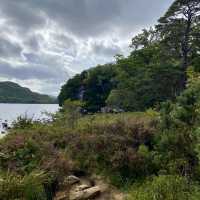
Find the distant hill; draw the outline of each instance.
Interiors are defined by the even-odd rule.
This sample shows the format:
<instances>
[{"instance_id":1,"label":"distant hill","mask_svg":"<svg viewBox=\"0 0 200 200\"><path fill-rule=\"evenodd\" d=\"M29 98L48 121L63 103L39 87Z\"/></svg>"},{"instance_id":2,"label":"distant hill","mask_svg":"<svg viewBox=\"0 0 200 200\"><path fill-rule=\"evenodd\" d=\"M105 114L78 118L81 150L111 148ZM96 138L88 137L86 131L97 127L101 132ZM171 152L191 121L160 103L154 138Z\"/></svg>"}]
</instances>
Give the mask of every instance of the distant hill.
<instances>
[{"instance_id":1,"label":"distant hill","mask_svg":"<svg viewBox=\"0 0 200 200\"><path fill-rule=\"evenodd\" d=\"M51 97L47 95L41 94L34 92L33 92L29 89L21 86L15 83L11 82L0 82L0 103L23 103L40 104L44 104L57 103L57 102L56 98Z\"/></svg>"}]
</instances>

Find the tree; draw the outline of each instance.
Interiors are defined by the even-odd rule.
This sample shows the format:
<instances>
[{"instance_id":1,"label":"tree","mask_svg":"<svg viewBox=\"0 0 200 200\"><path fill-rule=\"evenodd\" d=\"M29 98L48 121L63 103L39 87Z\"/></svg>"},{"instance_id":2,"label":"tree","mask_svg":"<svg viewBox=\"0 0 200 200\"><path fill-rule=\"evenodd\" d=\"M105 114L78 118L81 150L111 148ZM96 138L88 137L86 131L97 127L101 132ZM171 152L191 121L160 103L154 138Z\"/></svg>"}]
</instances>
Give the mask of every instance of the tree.
<instances>
[{"instance_id":1,"label":"tree","mask_svg":"<svg viewBox=\"0 0 200 200\"><path fill-rule=\"evenodd\" d=\"M115 80L116 73L115 66L111 64L103 65L99 66L98 66L88 71L88 75L86 79L85 80L85 85L84 90L83 101L85 102L85 106L84 108L90 112L96 112L106 105L106 100L111 91L115 86L116 85Z\"/></svg>"},{"instance_id":2,"label":"tree","mask_svg":"<svg viewBox=\"0 0 200 200\"><path fill-rule=\"evenodd\" d=\"M62 106L67 99L73 100L77 100L81 99L79 97L80 89L83 84L85 78L88 72L84 71L80 74L75 75L73 78L72 78L67 81L67 83L62 86L60 93L58 97L59 105Z\"/></svg>"},{"instance_id":3,"label":"tree","mask_svg":"<svg viewBox=\"0 0 200 200\"><path fill-rule=\"evenodd\" d=\"M144 48L154 44L158 42L159 42L160 36L159 32L153 28L151 27L149 30L145 29L142 30L142 33L139 34L135 36L132 40L132 42L130 46L132 48L135 50L139 49L140 48Z\"/></svg>"},{"instance_id":4,"label":"tree","mask_svg":"<svg viewBox=\"0 0 200 200\"><path fill-rule=\"evenodd\" d=\"M167 60L163 60L163 56L160 54L161 50L159 44L151 44L144 48L138 50L134 50L129 57L125 58L117 58L117 88L112 90L107 100L107 104L112 107L120 108L126 111L141 111L160 103L168 99L174 99L176 95L180 94L180 81L182 76L182 72L177 64Z\"/></svg>"},{"instance_id":5,"label":"tree","mask_svg":"<svg viewBox=\"0 0 200 200\"><path fill-rule=\"evenodd\" d=\"M200 23L200 0L175 0L163 17L158 20L160 24L156 27L161 31L161 36L166 49L167 46L169 51L170 48L171 56L175 55L181 59L181 63L182 69L185 72L182 79L182 85L185 89L186 81L186 71L190 63L189 58L194 51L194 47L200 40L199 34L196 30Z\"/></svg>"},{"instance_id":6,"label":"tree","mask_svg":"<svg viewBox=\"0 0 200 200\"><path fill-rule=\"evenodd\" d=\"M115 66L112 64L106 64L104 65L98 66L89 70L85 71L69 80L67 82L62 88L58 98L59 100L59 104L62 105L64 104L65 100L69 99L70 100L79 100L84 102L84 107L87 111L92 112L96 112L106 105L106 103L105 102L110 92L115 86L115 81L114 79L116 75Z\"/></svg>"}]
</instances>

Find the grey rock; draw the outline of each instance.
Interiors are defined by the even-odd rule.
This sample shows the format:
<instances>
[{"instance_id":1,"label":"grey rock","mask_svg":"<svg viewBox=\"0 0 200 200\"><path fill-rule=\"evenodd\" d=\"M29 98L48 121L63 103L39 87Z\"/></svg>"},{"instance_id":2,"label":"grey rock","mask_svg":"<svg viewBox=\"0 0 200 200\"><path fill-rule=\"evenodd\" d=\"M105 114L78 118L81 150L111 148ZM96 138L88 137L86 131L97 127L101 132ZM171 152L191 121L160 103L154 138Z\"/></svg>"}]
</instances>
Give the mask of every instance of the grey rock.
<instances>
[{"instance_id":1,"label":"grey rock","mask_svg":"<svg viewBox=\"0 0 200 200\"><path fill-rule=\"evenodd\" d=\"M90 188L91 187L85 184L83 184L78 186L75 188L76 193L77 192Z\"/></svg>"},{"instance_id":2,"label":"grey rock","mask_svg":"<svg viewBox=\"0 0 200 200\"><path fill-rule=\"evenodd\" d=\"M84 200L93 199L99 195L100 195L101 192L100 187L96 186L94 187L93 187L80 191L76 191L71 193L70 196L69 200Z\"/></svg>"},{"instance_id":3,"label":"grey rock","mask_svg":"<svg viewBox=\"0 0 200 200\"><path fill-rule=\"evenodd\" d=\"M78 177L71 175L72 176L68 176L64 181L65 184L72 185L80 182L80 179Z\"/></svg>"}]
</instances>

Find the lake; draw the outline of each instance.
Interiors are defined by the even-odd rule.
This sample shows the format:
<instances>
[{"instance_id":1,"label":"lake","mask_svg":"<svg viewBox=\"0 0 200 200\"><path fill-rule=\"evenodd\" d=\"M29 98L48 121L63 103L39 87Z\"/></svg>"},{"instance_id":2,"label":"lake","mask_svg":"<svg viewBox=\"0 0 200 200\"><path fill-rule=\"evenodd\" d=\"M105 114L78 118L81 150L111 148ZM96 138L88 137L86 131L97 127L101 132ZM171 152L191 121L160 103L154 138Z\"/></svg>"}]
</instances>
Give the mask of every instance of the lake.
<instances>
[{"instance_id":1,"label":"lake","mask_svg":"<svg viewBox=\"0 0 200 200\"><path fill-rule=\"evenodd\" d=\"M56 104L1 104L0 102L0 133L3 131L2 122L5 122L6 119L9 125L20 116L27 116L28 118L39 119L45 119L49 118L44 114L44 112L55 113L57 110L58 112L59 106ZM0 136L1 138L1 134Z\"/></svg>"}]
</instances>

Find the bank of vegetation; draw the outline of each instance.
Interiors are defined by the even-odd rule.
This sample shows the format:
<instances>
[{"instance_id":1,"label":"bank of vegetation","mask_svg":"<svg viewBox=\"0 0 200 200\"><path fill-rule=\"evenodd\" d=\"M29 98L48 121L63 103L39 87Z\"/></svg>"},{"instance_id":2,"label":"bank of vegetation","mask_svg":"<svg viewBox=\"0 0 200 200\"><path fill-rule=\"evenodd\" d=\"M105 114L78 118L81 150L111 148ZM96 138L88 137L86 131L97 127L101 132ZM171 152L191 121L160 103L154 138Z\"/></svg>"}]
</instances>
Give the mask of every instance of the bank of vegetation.
<instances>
[{"instance_id":1,"label":"bank of vegetation","mask_svg":"<svg viewBox=\"0 0 200 200\"><path fill-rule=\"evenodd\" d=\"M100 176L103 181L125 194L124 199L131 200L200 200L200 80L200 74L199 70L200 64L200 2L196 0L176 0L154 28L147 30L133 38L131 45L132 51L128 57L116 56L116 63L108 64L85 71L69 80L62 88L59 97L61 108L59 112L52 116L52 123L43 123L21 118L16 122L9 134L0 141L0 200L14 200L18 199L31 200L52 200L59 191L63 189L67 176L72 175L90 177L94 175ZM102 107L109 107L112 113L100 113ZM120 110L125 112L115 113Z\"/></svg>"}]
</instances>

